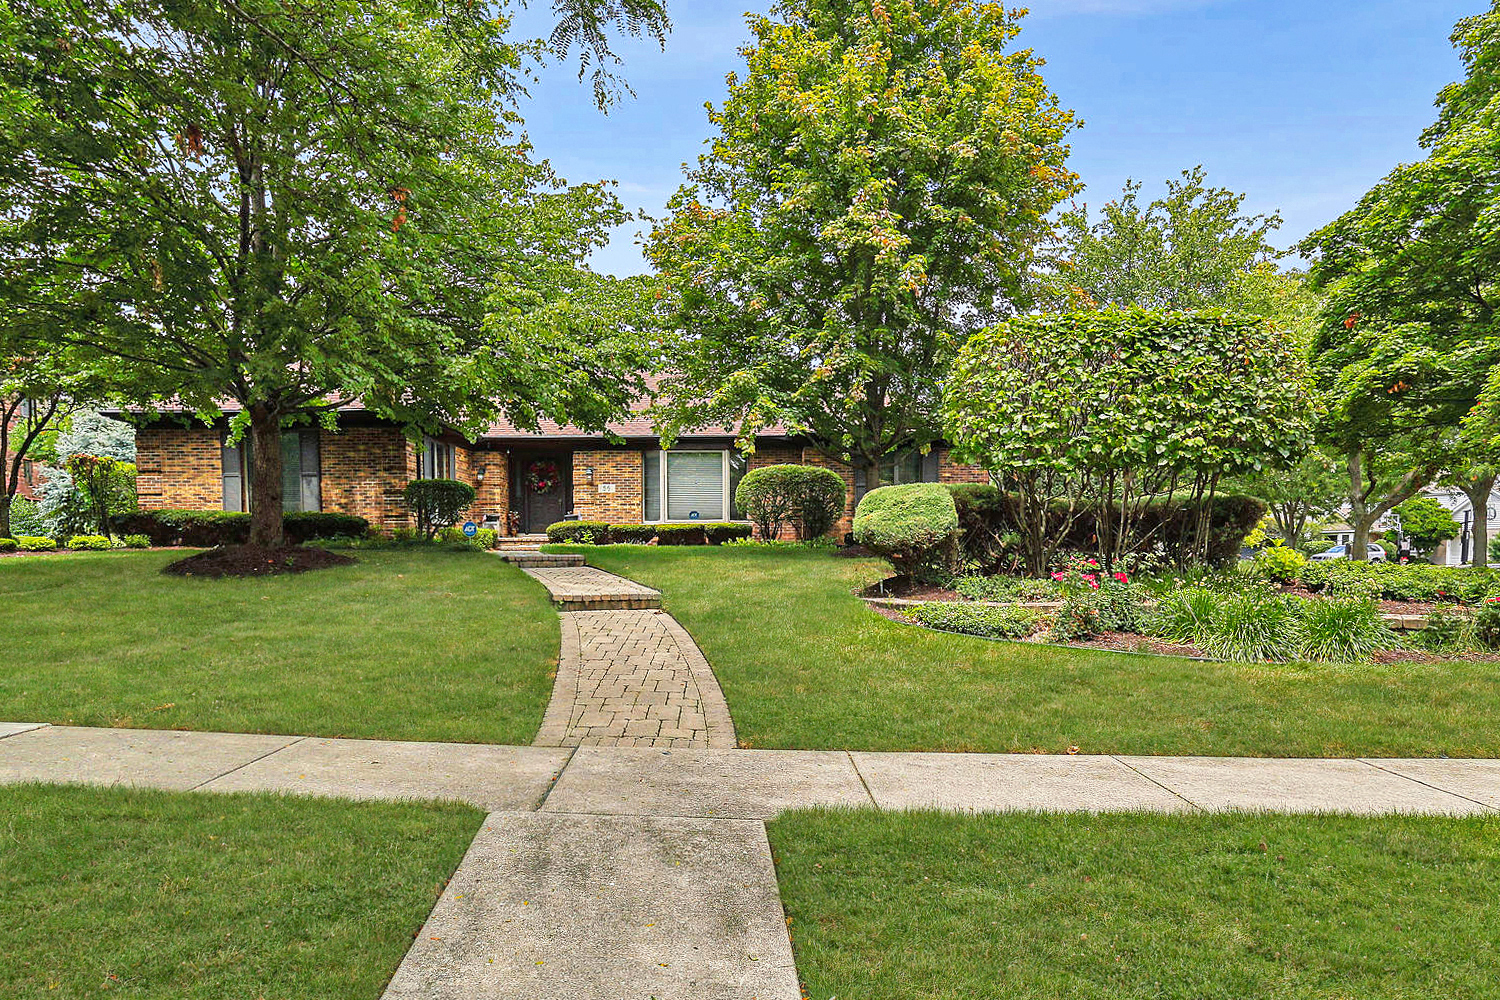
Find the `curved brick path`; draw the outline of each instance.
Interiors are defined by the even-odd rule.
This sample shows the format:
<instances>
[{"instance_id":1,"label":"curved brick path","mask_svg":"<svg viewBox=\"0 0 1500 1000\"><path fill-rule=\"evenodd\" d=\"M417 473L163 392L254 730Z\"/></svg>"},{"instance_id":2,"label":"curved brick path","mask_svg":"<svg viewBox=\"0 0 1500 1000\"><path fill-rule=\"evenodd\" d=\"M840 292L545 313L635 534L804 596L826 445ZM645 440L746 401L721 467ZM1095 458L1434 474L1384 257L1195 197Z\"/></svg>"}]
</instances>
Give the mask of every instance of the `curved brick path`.
<instances>
[{"instance_id":1,"label":"curved brick path","mask_svg":"<svg viewBox=\"0 0 1500 1000\"><path fill-rule=\"evenodd\" d=\"M589 566L523 569L547 588L559 610L561 641L558 669L553 694L534 745L733 749L738 745L727 705L713 671L689 634L672 618L660 610L660 593L640 584Z\"/></svg>"}]
</instances>

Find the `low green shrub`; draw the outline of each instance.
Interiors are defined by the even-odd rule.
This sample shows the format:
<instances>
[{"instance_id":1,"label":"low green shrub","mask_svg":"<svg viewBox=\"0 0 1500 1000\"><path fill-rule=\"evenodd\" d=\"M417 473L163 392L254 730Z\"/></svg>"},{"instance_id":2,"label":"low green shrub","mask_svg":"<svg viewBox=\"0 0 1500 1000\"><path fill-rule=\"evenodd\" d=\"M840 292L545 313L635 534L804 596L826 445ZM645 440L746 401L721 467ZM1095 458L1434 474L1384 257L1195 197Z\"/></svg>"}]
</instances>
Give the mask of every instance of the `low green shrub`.
<instances>
[{"instance_id":1,"label":"low green shrub","mask_svg":"<svg viewBox=\"0 0 1500 1000\"><path fill-rule=\"evenodd\" d=\"M430 540L442 529L458 522L469 507L473 505L477 495L475 488L471 484L449 479L418 479L408 483L403 491L404 502L416 521L417 530Z\"/></svg>"},{"instance_id":2,"label":"low green shrub","mask_svg":"<svg viewBox=\"0 0 1500 1000\"><path fill-rule=\"evenodd\" d=\"M66 546L70 551L107 551L113 547L110 539L102 535L78 535L67 539Z\"/></svg>"},{"instance_id":3,"label":"low green shrub","mask_svg":"<svg viewBox=\"0 0 1500 1000\"><path fill-rule=\"evenodd\" d=\"M658 544L664 546L701 545L706 543L704 525L696 524L663 524L657 527L657 536Z\"/></svg>"},{"instance_id":4,"label":"low green shrub","mask_svg":"<svg viewBox=\"0 0 1500 1000\"><path fill-rule=\"evenodd\" d=\"M990 638L1009 639L1025 638L1036 633L1045 622L1045 614L1037 609L1018 607L994 607L953 603L926 603L907 609L903 612L913 620L929 628Z\"/></svg>"},{"instance_id":5,"label":"low green shrub","mask_svg":"<svg viewBox=\"0 0 1500 1000\"><path fill-rule=\"evenodd\" d=\"M57 548L57 542L53 539L48 537L23 535L17 537L15 541L20 551L31 552L52 551Z\"/></svg>"},{"instance_id":6,"label":"low green shrub","mask_svg":"<svg viewBox=\"0 0 1500 1000\"><path fill-rule=\"evenodd\" d=\"M134 512L111 517L111 528L118 535L144 535L151 545L162 546L215 547L244 544L249 540L250 515L244 512L215 510L160 509ZM304 544L315 539L345 537L362 537L369 532L369 523L365 518L346 514L318 512L289 512L283 515L284 530L289 544Z\"/></svg>"},{"instance_id":7,"label":"low green shrub","mask_svg":"<svg viewBox=\"0 0 1500 1000\"><path fill-rule=\"evenodd\" d=\"M998 575L991 576L971 575L958 578L952 588L967 599L974 601L1006 602L1011 601L1027 602L1054 601L1062 595L1058 585L1053 581Z\"/></svg>"},{"instance_id":8,"label":"low green shrub","mask_svg":"<svg viewBox=\"0 0 1500 1000\"><path fill-rule=\"evenodd\" d=\"M576 520L556 522L546 529L548 540L553 543L592 544L602 545L610 542L610 527L606 522Z\"/></svg>"},{"instance_id":9,"label":"low green shrub","mask_svg":"<svg viewBox=\"0 0 1500 1000\"><path fill-rule=\"evenodd\" d=\"M1276 543L1261 549L1254 558L1254 564L1257 571L1268 579L1281 584L1287 584L1299 579L1303 569L1308 563L1308 558L1298 551L1283 544Z\"/></svg>"},{"instance_id":10,"label":"low green shrub","mask_svg":"<svg viewBox=\"0 0 1500 1000\"><path fill-rule=\"evenodd\" d=\"M860 501L854 519L854 538L857 543L890 560L898 572L919 580L934 582L946 580L955 565L960 534L955 502L950 492L939 484L911 484L883 487L870 491Z\"/></svg>"},{"instance_id":11,"label":"low green shrub","mask_svg":"<svg viewBox=\"0 0 1500 1000\"><path fill-rule=\"evenodd\" d=\"M1302 583L1311 591L1335 597L1353 597L1429 603L1444 602L1474 605L1500 583L1500 572L1487 568L1437 566L1425 563L1363 563L1350 560L1309 562L1301 574Z\"/></svg>"},{"instance_id":12,"label":"low green shrub","mask_svg":"<svg viewBox=\"0 0 1500 1000\"><path fill-rule=\"evenodd\" d=\"M784 527L790 526L803 541L821 537L829 531L844 513L848 486L838 474L827 468L806 465L780 464L753 469L742 478L735 491L735 504L759 531L761 538L778 539Z\"/></svg>"},{"instance_id":13,"label":"low green shrub","mask_svg":"<svg viewBox=\"0 0 1500 1000\"><path fill-rule=\"evenodd\" d=\"M11 538L0 538L0 553L12 553L18 551L18 544L16 540Z\"/></svg>"},{"instance_id":14,"label":"low green shrub","mask_svg":"<svg viewBox=\"0 0 1500 1000\"><path fill-rule=\"evenodd\" d=\"M612 543L646 545L655 537L657 530L654 525L638 524L614 524L609 526L609 538Z\"/></svg>"},{"instance_id":15,"label":"low green shrub","mask_svg":"<svg viewBox=\"0 0 1500 1000\"><path fill-rule=\"evenodd\" d=\"M495 529L479 528L472 538L464 534L460 526L454 525L446 528L439 532L437 538L441 541L450 545L462 546L482 551L498 547L498 533Z\"/></svg>"},{"instance_id":16,"label":"low green shrub","mask_svg":"<svg viewBox=\"0 0 1500 1000\"><path fill-rule=\"evenodd\" d=\"M151 547L151 540L147 535L141 534L131 534L123 536L122 540L125 548L132 549L147 549Z\"/></svg>"},{"instance_id":17,"label":"low green shrub","mask_svg":"<svg viewBox=\"0 0 1500 1000\"><path fill-rule=\"evenodd\" d=\"M748 524L729 522L713 522L702 525L707 544L718 545L733 541L748 539L752 534L752 526Z\"/></svg>"},{"instance_id":18,"label":"low green shrub","mask_svg":"<svg viewBox=\"0 0 1500 1000\"><path fill-rule=\"evenodd\" d=\"M1378 604L1371 600L1320 598L1301 602L1298 655L1306 660L1354 663L1367 661L1374 652L1399 646L1399 641L1382 617Z\"/></svg>"},{"instance_id":19,"label":"low green shrub","mask_svg":"<svg viewBox=\"0 0 1500 1000\"><path fill-rule=\"evenodd\" d=\"M311 540L344 537L358 538L368 534L370 527L368 520L362 517L340 513L303 511L284 513L283 518L284 530L288 544L303 544Z\"/></svg>"}]
</instances>

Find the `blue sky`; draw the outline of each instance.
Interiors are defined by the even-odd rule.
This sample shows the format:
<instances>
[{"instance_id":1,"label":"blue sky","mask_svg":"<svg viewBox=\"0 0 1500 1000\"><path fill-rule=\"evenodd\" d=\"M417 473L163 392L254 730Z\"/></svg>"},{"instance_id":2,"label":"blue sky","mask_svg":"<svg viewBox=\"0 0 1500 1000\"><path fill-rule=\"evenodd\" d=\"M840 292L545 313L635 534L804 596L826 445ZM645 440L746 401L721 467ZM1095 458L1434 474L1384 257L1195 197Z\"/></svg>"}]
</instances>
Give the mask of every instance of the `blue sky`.
<instances>
[{"instance_id":1,"label":"blue sky","mask_svg":"<svg viewBox=\"0 0 1500 1000\"><path fill-rule=\"evenodd\" d=\"M1460 64L1447 38L1457 19L1489 8L1488 0L1034 0L1019 39L1047 60L1044 75L1061 100L1086 122L1073 139L1070 164L1087 186L1082 200L1099 204L1115 195L1128 176L1143 180L1154 194L1165 179L1201 162L1213 183L1245 192L1252 211L1280 210L1286 220L1277 242L1287 246L1352 206L1366 189L1399 162L1418 157L1417 135L1433 118L1436 90L1460 75ZM604 116L593 107L590 88L563 65L545 71L523 110L532 141L569 181L614 178L627 205L657 216L682 179L681 164L697 158L710 131L702 105L723 100L725 74L743 64L737 49L748 39L743 12L769 5L716 0L673 0L674 30L664 53L647 44L624 44L625 75L637 94ZM634 241L640 223L625 226L594 262L598 270L621 275L647 270Z\"/></svg>"}]
</instances>

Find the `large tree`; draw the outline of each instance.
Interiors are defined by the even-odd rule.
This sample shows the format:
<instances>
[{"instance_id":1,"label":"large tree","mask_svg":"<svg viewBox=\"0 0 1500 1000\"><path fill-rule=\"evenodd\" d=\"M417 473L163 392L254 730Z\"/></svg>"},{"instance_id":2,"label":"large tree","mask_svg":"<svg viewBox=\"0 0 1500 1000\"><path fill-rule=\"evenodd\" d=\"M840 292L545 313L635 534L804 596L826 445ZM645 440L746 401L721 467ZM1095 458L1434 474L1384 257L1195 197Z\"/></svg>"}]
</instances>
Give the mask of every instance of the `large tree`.
<instances>
[{"instance_id":1,"label":"large tree","mask_svg":"<svg viewBox=\"0 0 1500 1000\"><path fill-rule=\"evenodd\" d=\"M1328 294L1313 359L1334 392L1324 439L1338 448L1348 460L1356 559L1362 559L1372 519L1404 500L1449 465L1461 465L1471 457L1460 453L1443 460L1438 450L1467 414L1474 438L1496 438L1495 408L1475 405L1487 385L1499 399L1496 309L1500 299L1500 98L1500 1L1489 12L1461 21L1452 37L1467 70L1466 80L1446 87L1438 96L1438 120L1420 137L1426 156L1396 168L1341 218L1307 238L1301 249L1312 261L1311 275ZM1375 479L1365 473L1377 454L1384 465L1401 453L1411 457L1407 467L1389 478L1392 490L1369 504L1359 498Z\"/></svg>"},{"instance_id":2,"label":"large tree","mask_svg":"<svg viewBox=\"0 0 1500 1000\"><path fill-rule=\"evenodd\" d=\"M1066 165L1065 139L1077 124L1043 82L1035 54L1016 45L1019 12L970 0L787 0L749 21L754 38L745 73L731 75L725 104L708 110L716 135L648 241L647 255L669 286L673 322L681 334L660 387L658 421L667 438L686 427L731 423L746 442L762 427L780 422L807 434L826 451L848 457L877 486L881 461L898 448L926 448L941 437L940 391L955 349L967 333L1028 306L1028 269L1050 229L1047 216L1077 185Z\"/></svg>"},{"instance_id":3,"label":"large tree","mask_svg":"<svg viewBox=\"0 0 1500 1000\"><path fill-rule=\"evenodd\" d=\"M1249 214L1243 209L1245 195L1209 185L1201 165L1166 183L1166 194L1142 204L1140 182L1127 181L1120 196L1108 202L1094 215L1087 204L1074 204L1060 216L1056 242L1049 253L1044 282L1058 303L1076 308L1088 305L1180 310L1220 308L1265 315L1273 308L1278 287L1276 261L1286 255L1268 241L1281 224L1280 215Z\"/></svg>"},{"instance_id":4,"label":"large tree","mask_svg":"<svg viewBox=\"0 0 1500 1000\"><path fill-rule=\"evenodd\" d=\"M38 341L71 344L100 364L122 364L138 394L170 395L208 418L232 408L256 458L251 491L252 544L281 544L279 436L288 424L328 419L338 406L355 400L410 429L478 428L502 408L525 425L543 415L598 426L636 392L637 338L622 323L578 337L579 323L496 322L494 317L554 313L578 286L587 287L585 308L598 308L605 279L576 276L586 257L626 215L606 184L564 186L519 136L518 79L532 46L511 44L503 10L434 0L231 0L224 2L41 0L1 10L6 157L21 168L0 171L1 193L14 224L1 231L0 289L16 327Z\"/></svg>"}]
</instances>

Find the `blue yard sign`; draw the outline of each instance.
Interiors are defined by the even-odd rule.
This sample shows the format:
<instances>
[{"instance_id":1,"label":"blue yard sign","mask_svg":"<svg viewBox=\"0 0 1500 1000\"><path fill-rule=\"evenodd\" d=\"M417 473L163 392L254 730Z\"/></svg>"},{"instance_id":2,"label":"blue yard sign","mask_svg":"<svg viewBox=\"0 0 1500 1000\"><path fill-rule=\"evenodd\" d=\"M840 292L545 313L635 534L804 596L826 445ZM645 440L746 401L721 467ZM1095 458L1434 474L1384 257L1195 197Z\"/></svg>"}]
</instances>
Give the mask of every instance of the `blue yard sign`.
<instances>
[{"instance_id":1,"label":"blue yard sign","mask_svg":"<svg viewBox=\"0 0 1500 1000\"><path fill-rule=\"evenodd\" d=\"M477 535L478 527L474 522L470 521L463 525L462 530L465 536L472 538Z\"/></svg>"}]
</instances>

